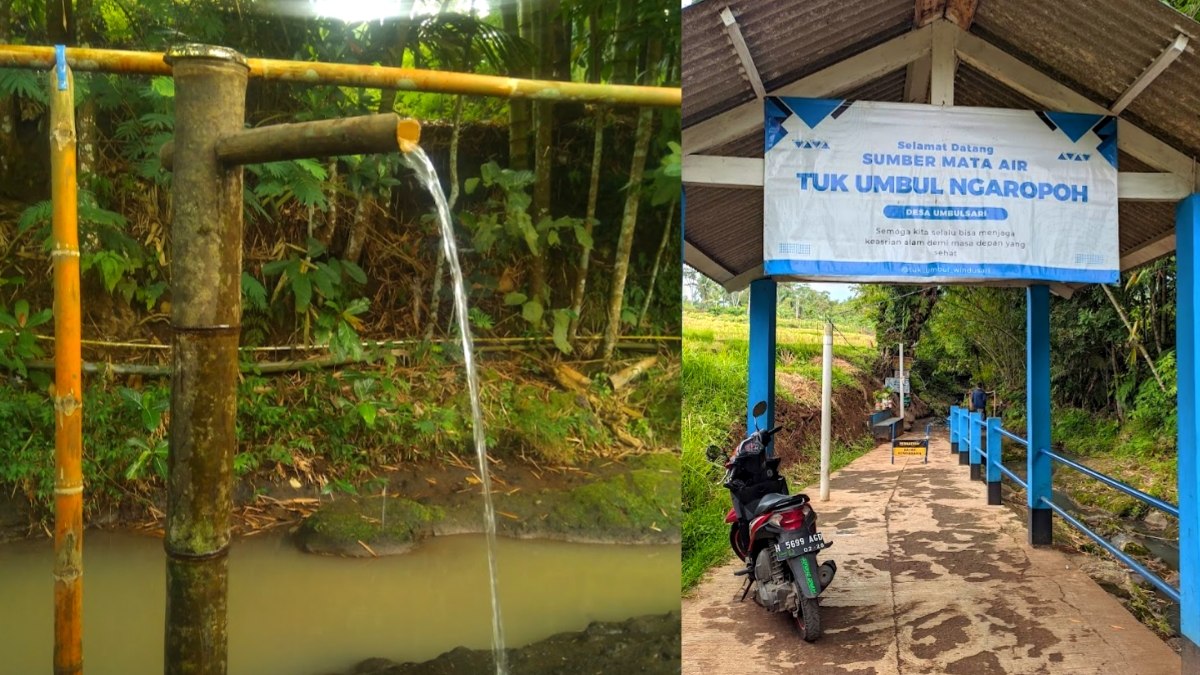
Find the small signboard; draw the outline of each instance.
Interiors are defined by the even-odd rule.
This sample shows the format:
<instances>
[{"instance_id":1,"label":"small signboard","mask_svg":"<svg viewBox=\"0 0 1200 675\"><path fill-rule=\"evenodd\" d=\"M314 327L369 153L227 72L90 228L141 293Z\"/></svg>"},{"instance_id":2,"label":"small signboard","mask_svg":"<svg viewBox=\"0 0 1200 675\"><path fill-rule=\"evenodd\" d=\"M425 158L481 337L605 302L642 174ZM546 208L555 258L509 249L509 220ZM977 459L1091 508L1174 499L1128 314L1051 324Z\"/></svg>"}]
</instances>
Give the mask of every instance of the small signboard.
<instances>
[{"instance_id":1,"label":"small signboard","mask_svg":"<svg viewBox=\"0 0 1200 675\"><path fill-rule=\"evenodd\" d=\"M896 377L885 378L885 387L894 391L898 391L900 387L900 380ZM909 378L905 376L903 383L905 394L911 394L911 383Z\"/></svg>"},{"instance_id":2,"label":"small signboard","mask_svg":"<svg viewBox=\"0 0 1200 675\"><path fill-rule=\"evenodd\" d=\"M897 439L893 441L892 448L892 462L897 457L922 457L927 463L929 441L927 437L922 439Z\"/></svg>"}]
</instances>

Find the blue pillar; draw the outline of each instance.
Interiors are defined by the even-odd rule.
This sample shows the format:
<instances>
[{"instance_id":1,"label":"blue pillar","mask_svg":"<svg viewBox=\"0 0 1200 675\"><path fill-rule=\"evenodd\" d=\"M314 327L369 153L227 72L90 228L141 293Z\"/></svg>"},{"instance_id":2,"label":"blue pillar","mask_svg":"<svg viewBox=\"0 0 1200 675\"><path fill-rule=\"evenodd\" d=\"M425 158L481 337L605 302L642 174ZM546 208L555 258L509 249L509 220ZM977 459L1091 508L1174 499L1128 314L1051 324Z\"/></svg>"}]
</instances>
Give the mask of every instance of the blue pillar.
<instances>
[{"instance_id":1,"label":"blue pillar","mask_svg":"<svg viewBox=\"0 0 1200 675\"><path fill-rule=\"evenodd\" d=\"M959 441L957 427L957 419L959 408L958 406L951 406L949 419L950 447L952 453L957 453L958 451Z\"/></svg>"},{"instance_id":2,"label":"blue pillar","mask_svg":"<svg viewBox=\"0 0 1200 675\"><path fill-rule=\"evenodd\" d=\"M999 468L1003 461L1002 452L1003 439L1000 433L1001 421L1000 417L992 417L987 419L987 460L986 464L987 504L992 505L1001 505L1001 473Z\"/></svg>"},{"instance_id":3,"label":"blue pillar","mask_svg":"<svg viewBox=\"0 0 1200 675\"><path fill-rule=\"evenodd\" d=\"M1177 314L1178 455L1177 470L1179 509L1179 530L1182 656L1182 671L1185 675L1200 673L1200 494L1197 487L1200 480L1200 465L1197 461L1197 445L1200 440L1200 419L1197 415L1198 385L1200 381L1200 361L1197 342L1200 337L1200 316L1195 309L1196 302L1200 302L1200 245L1196 233L1200 227L1200 194L1194 194L1178 204L1176 218Z\"/></svg>"},{"instance_id":4,"label":"blue pillar","mask_svg":"<svg viewBox=\"0 0 1200 675\"><path fill-rule=\"evenodd\" d=\"M1033 545L1052 545L1052 512L1041 500L1051 498L1051 459L1041 451L1050 449L1051 437L1051 396L1050 373L1049 291L1047 285L1034 285L1027 288L1027 322L1026 339L1027 361L1026 375L1027 385L1027 437L1029 444L1027 454L1027 494L1029 543Z\"/></svg>"},{"instance_id":5,"label":"blue pillar","mask_svg":"<svg viewBox=\"0 0 1200 675\"><path fill-rule=\"evenodd\" d=\"M964 408L960 408L959 413L959 455L958 457L960 465L968 465L971 445L970 424L970 412Z\"/></svg>"},{"instance_id":6,"label":"blue pillar","mask_svg":"<svg viewBox=\"0 0 1200 675\"><path fill-rule=\"evenodd\" d=\"M970 470L970 480L982 480L981 467L981 453L983 432L982 419L982 413L979 411L970 412L969 423L969 437L971 440L969 456Z\"/></svg>"},{"instance_id":7,"label":"blue pillar","mask_svg":"<svg viewBox=\"0 0 1200 675\"><path fill-rule=\"evenodd\" d=\"M766 413L756 421L761 429L774 426L775 396L776 329L777 282L772 279L766 278L753 281L750 286L749 321L749 354L748 375L747 430L755 429L755 419L752 412L754 405L760 401L765 401L767 405Z\"/></svg>"}]
</instances>

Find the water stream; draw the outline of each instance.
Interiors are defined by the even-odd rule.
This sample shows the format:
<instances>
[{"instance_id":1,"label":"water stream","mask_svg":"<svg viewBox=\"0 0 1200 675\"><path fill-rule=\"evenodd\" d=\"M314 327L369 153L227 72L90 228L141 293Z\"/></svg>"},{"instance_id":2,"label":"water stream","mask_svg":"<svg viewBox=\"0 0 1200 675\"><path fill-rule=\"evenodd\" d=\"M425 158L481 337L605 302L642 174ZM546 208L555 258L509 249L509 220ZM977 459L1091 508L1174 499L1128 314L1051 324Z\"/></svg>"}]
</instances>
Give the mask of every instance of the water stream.
<instances>
[{"instance_id":1,"label":"water stream","mask_svg":"<svg viewBox=\"0 0 1200 675\"><path fill-rule=\"evenodd\" d=\"M300 552L282 531L235 539L230 551L228 614L230 675L320 675L351 672L355 664L372 657L421 663L458 647L487 650L491 642L491 624L483 607L490 583L483 535L434 537L406 555L359 559L328 557ZM593 621L618 621L633 616L679 610L679 546L618 546L501 539L496 559L506 581L500 594L510 647L520 647L564 631L580 631ZM138 675L162 672L165 588L162 539L132 534L88 530L85 535L84 660L87 675ZM53 648L52 545L48 539L0 544L0 675L49 673Z\"/></svg>"},{"instance_id":2,"label":"water stream","mask_svg":"<svg viewBox=\"0 0 1200 675\"><path fill-rule=\"evenodd\" d=\"M471 403L473 437L478 463L484 503L484 518L487 543L487 556L491 580L490 589L492 616L492 645L497 675L508 675L504 630L498 594L496 550L496 525L481 408L478 377L474 361L473 345L469 323L465 284L458 254L449 207L435 169L427 155L418 145L401 154L407 166L411 168L434 198L442 237L444 253L451 271L454 301L454 312L457 320Z\"/></svg>"}]
</instances>

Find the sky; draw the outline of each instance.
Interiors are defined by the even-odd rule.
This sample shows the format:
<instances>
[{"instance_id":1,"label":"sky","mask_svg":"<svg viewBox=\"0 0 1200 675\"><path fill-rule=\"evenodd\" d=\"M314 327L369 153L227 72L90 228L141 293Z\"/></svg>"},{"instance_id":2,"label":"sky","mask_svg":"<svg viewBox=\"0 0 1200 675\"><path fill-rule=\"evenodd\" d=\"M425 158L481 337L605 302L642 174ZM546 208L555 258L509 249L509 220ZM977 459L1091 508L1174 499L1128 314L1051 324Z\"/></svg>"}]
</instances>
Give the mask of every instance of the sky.
<instances>
[{"instance_id":1,"label":"sky","mask_svg":"<svg viewBox=\"0 0 1200 675\"><path fill-rule=\"evenodd\" d=\"M847 300L854 296L854 284L842 283L806 283L806 285L819 292L827 292L831 298L836 301L842 301Z\"/></svg>"}]
</instances>

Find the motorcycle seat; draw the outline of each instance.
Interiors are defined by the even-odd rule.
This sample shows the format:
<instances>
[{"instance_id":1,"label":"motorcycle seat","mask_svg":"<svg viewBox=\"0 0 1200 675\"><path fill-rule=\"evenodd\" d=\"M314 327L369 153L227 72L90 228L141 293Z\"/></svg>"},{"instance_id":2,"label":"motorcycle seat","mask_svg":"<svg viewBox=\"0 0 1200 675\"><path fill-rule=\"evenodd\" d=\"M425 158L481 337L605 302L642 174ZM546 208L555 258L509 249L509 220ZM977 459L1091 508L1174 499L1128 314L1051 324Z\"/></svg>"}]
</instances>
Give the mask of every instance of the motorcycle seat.
<instances>
[{"instance_id":1,"label":"motorcycle seat","mask_svg":"<svg viewBox=\"0 0 1200 675\"><path fill-rule=\"evenodd\" d=\"M753 507L753 515L757 516L772 510L778 510L790 507L799 506L810 500L805 494L790 495L775 493L770 493L762 497Z\"/></svg>"}]
</instances>

